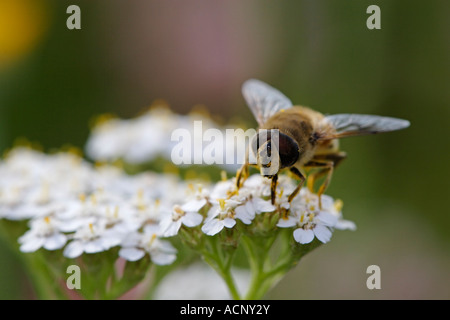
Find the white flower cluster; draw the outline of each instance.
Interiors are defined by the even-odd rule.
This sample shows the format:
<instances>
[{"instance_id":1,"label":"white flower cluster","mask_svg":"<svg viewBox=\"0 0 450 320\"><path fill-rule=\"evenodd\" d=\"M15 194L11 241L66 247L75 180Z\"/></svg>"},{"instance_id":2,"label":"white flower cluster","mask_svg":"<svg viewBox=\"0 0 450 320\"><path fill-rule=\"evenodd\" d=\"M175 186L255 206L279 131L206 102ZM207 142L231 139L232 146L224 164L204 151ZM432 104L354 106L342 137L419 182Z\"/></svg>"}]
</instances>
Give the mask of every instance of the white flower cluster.
<instances>
[{"instance_id":1,"label":"white flower cluster","mask_svg":"<svg viewBox=\"0 0 450 320\"><path fill-rule=\"evenodd\" d=\"M275 206L270 203L270 181L257 174L248 178L240 189L236 188L234 179L224 180L212 186L188 183L171 176L147 172L135 175L126 175L118 168L111 166L94 166L73 153L62 152L51 155L25 148L14 148L0 164L0 218L12 220L28 220L29 230L18 239L21 252L33 252L41 248L48 250L62 249L64 257L75 258L85 253L96 253L119 247L119 256L129 261L136 261L148 254L155 264L164 265L172 263L176 258L176 250L166 237L176 236L183 225L187 228L197 227L208 236L216 235L225 228L230 229L236 227L236 219L249 226L258 215L265 213L283 212L276 226L282 228L293 228L293 238L301 244L310 243L315 237L324 243L330 240L333 229L355 229L354 223L342 219L339 202L327 196L322 196L322 208L319 208L317 196L304 188L292 202L288 203L288 196L295 187L295 181L287 176L280 176L277 190Z\"/></svg>"},{"instance_id":2,"label":"white flower cluster","mask_svg":"<svg viewBox=\"0 0 450 320\"><path fill-rule=\"evenodd\" d=\"M349 229L353 231L356 227L353 222L342 220L341 201L334 201L330 196L322 195L322 208L319 208L319 200L317 195L311 193L307 188L303 188L290 204L287 197L295 188L294 181L286 176L281 176L277 188L276 204L272 205L270 199L270 180L264 178L257 173L248 178L242 187L238 190L233 179L219 182L210 192L201 188L186 202L181 206L174 206L172 214L162 218L160 225L162 235L167 237L176 235L182 224L188 227L194 227L202 224L201 229L205 234L212 236L220 232L225 228L233 228L236 224L236 219L249 226L256 216L266 212L270 213L282 209L287 214L279 219L277 227L294 229L293 234L295 240L301 244L310 243L315 237L323 243L330 241L333 229ZM199 213L205 206L209 207L205 218Z\"/></svg>"},{"instance_id":3,"label":"white flower cluster","mask_svg":"<svg viewBox=\"0 0 450 320\"><path fill-rule=\"evenodd\" d=\"M207 115L200 112L194 112L186 115L182 115L172 112L168 107L156 105L141 115L130 119L123 119L111 117L98 122L92 130L85 147L88 157L97 161L113 161L119 159L131 164L141 164L150 162L159 157L170 160L175 146L181 142L172 140L172 135L176 130L185 129L189 132L193 140L188 141L187 149L199 145L203 148L201 153L208 147L208 143L203 143L203 131L210 129L219 130L225 136L226 129L222 128ZM233 154L236 145L234 140L224 140L223 154ZM234 172L241 166L235 163L219 164L224 170ZM201 132L196 132L195 121L201 121Z\"/></svg>"},{"instance_id":4,"label":"white flower cluster","mask_svg":"<svg viewBox=\"0 0 450 320\"><path fill-rule=\"evenodd\" d=\"M119 255L128 260L138 260L148 253L155 264L168 264L174 261L176 251L167 240L161 240L159 234L159 219L163 211L182 201L186 188L186 184L171 176L146 173L131 176L112 166L94 166L73 153L63 152L50 155L26 148L14 148L0 164L0 218L12 220L28 220L29 229L19 240L21 252L32 252L42 248L49 250L63 249L64 257L75 258L84 253L95 253L108 250L113 247L120 246Z\"/></svg>"}]
</instances>

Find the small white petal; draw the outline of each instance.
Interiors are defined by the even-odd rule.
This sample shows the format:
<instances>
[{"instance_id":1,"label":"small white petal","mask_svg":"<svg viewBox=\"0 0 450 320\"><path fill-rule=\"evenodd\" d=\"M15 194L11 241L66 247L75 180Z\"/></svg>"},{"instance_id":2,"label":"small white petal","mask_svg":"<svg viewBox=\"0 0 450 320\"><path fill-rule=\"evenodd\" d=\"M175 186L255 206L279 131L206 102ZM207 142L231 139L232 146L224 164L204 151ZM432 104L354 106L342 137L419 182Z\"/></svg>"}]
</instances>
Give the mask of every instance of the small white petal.
<instances>
[{"instance_id":1,"label":"small white petal","mask_svg":"<svg viewBox=\"0 0 450 320\"><path fill-rule=\"evenodd\" d=\"M323 194L321 197L322 208L324 208L328 210L332 209L334 205L334 201L333 198L327 195Z\"/></svg>"},{"instance_id":2,"label":"small white petal","mask_svg":"<svg viewBox=\"0 0 450 320\"><path fill-rule=\"evenodd\" d=\"M230 218L225 218L224 220L223 218L223 223L224 227L228 228L232 228L236 223L236 221L234 219Z\"/></svg>"},{"instance_id":3,"label":"small white petal","mask_svg":"<svg viewBox=\"0 0 450 320\"><path fill-rule=\"evenodd\" d=\"M143 231L146 234L159 234L160 230L160 227L156 224L148 224L144 226Z\"/></svg>"},{"instance_id":4,"label":"small white petal","mask_svg":"<svg viewBox=\"0 0 450 320\"><path fill-rule=\"evenodd\" d=\"M278 227L285 228L292 227L296 225L298 219L291 216L286 217L288 218L280 218L277 224Z\"/></svg>"},{"instance_id":5,"label":"small white petal","mask_svg":"<svg viewBox=\"0 0 450 320\"><path fill-rule=\"evenodd\" d=\"M21 246L20 247L20 251L25 252L34 252L39 249L43 246L45 242L45 238L40 237L36 237L33 239L28 239L28 241L23 242Z\"/></svg>"},{"instance_id":6,"label":"small white petal","mask_svg":"<svg viewBox=\"0 0 450 320\"><path fill-rule=\"evenodd\" d=\"M95 240L89 241L84 244L84 251L87 253L96 253L104 251L106 249L102 239L97 239Z\"/></svg>"},{"instance_id":7,"label":"small white petal","mask_svg":"<svg viewBox=\"0 0 450 320\"><path fill-rule=\"evenodd\" d=\"M155 264L160 265L168 265L175 261L176 257L176 255L174 254L170 254L162 252L154 252L156 253L151 253L151 259Z\"/></svg>"},{"instance_id":8,"label":"small white petal","mask_svg":"<svg viewBox=\"0 0 450 320\"><path fill-rule=\"evenodd\" d=\"M226 180L228 181L221 181L216 184L213 191L211 193L211 198L215 199L218 198L226 198L229 191L232 191L233 188L235 188L235 184L230 180Z\"/></svg>"},{"instance_id":9,"label":"small white petal","mask_svg":"<svg viewBox=\"0 0 450 320\"><path fill-rule=\"evenodd\" d=\"M338 219L335 215L332 214L325 211L321 211L315 216L315 220L319 221L324 225L331 227L332 227L337 223Z\"/></svg>"},{"instance_id":10,"label":"small white petal","mask_svg":"<svg viewBox=\"0 0 450 320\"><path fill-rule=\"evenodd\" d=\"M207 214L207 218L205 221L209 219L212 219L216 217L220 214L220 206L216 205L213 205L209 210Z\"/></svg>"},{"instance_id":11,"label":"small white petal","mask_svg":"<svg viewBox=\"0 0 450 320\"><path fill-rule=\"evenodd\" d=\"M352 231L356 230L356 225L354 222L347 220L339 220L334 227L337 229L342 230L352 230Z\"/></svg>"},{"instance_id":12,"label":"small white petal","mask_svg":"<svg viewBox=\"0 0 450 320\"><path fill-rule=\"evenodd\" d=\"M20 244L31 241L37 238L38 237L34 234L36 233L31 230L27 230L21 237L19 237L18 241Z\"/></svg>"},{"instance_id":13,"label":"small white petal","mask_svg":"<svg viewBox=\"0 0 450 320\"><path fill-rule=\"evenodd\" d=\"M256 212L256 213L267 212L272 212L277 208L273 205L272 205L270 200L264 200L260 198L253 198L252 200L254 208L255 208Z\"/></svg>"},{"instance_id":14,"label":"small white petal","mask_svg":"<svg viewBox=\"0 0 450 320\"><path fill-rule=\"evenodd\" d=\"M226 207L230 208L234 208L242 203L241 202L241 201L236 200L232 199L228 199L227 201L226 199Z\"/></svg>"},{"instance_id":15,"label":"small white petal","mask_svg":"<svg viewBox=\"0 0 450 320\"><path fill-rule=\"evenodd\" d=\"M240 219L244 224L250 224L253 219L255 218L255 214L254 210L251 210L250 212L249 208L246 203L245 205L242 205L235 208L235 214L236 218ZM253 207L251 204L251 209L253 209Z\"/></svg>"},{"instance_id":16,"label":"small white petal","mask_svg":"<svg viewBox=\"0 0 450 320\"><path fill-rule=\"evenodd\" d=\"M122 247L132 247L136 246L139 242L141 238L141 237L140 233L136 232L132 232L126 236L122 242Z\"/></svg>"},{"instance_id":17,"label":"small white petal","mask_svg":"<svg viewBox=\"0 0 450 320\"><path fill-rule=\"evenodd\" d=\"M301 228L297 228L299 229L294 230L293 234L296 241L302 244L306 244L311 242L314 238L314 233L313 231L309 229L305 230Z\"/></svg>"},{"instance_id":18,"label":"small white petal","mask_svg":"<svg viewBox=\"0 0 450 320\"><path fill-rule=\"evenodd\" d=\"M65 232L74 232L84 224L88 224L90 222L85 222L84 219L76 218L72 218L74 219L69 219L62 221L64 222L60 224L59 229L60 231Z\"/></svg>"},{"instance_id":19,"label":"small white petal","mask_svg":"<svg viewBox=\"0 0 450 320\"><path fill-rule=\"evenodd\" d=\"M324 243L326 243L330 241L332 234L331 230L327 227L322 225L316 225L314 229L314 234L317 238L319 240Z\"/></svg>"},{"instance_id":20,"label":"small white petal","mask_svg":"<svg viewBox=\"0 0 450 320\"><path fill-rule=\"evenodd\" d=\"M55 233L51 236L46 238L45 242L43 246L46 250L56 250L62 248L65 244L67 240L67 237L63 234L59 233Z\"/></svg>"},{"instance_id":21,"label":"small white petal","mask_svg":"<svg viewBox=\"0 0 450 320\"><path fill-rule=\"evenodd\" d=\"M129 261L136 261L144 257L145 253L144 251L136 248L121 248L119 251L119 256Z\"/></svg>"},{"instance_id":22,"label":"small white petal","mask_svg":"<svg viewBox=\"0 0 450 320\"><path fill-rule=\"evenodd\" d=\"M181 219L179 219L175 221L173 221L171 217L168 218L163 220L160 225L161 231L162 236L167 237L176 236L181 226Z\"/></svg>"},{"instance_id":23,"label":"small white petal","mask_svg":"<svg viewBox=\"0 0 450 320\"><path fill-rule=\"evenodd\" d=\"M198 199L200 200L195 199L188 202L181 206L181 208L183 211L190 212L197 212L207 203L206 199Z\"/></svg>"},{"instance_id":24,"label":"small white petal","mask_svg":"<svg viewBox=\"0 0 450 320\"><path fill-rule=\"evenodd\" d=\"M166 253L170 253L174 254L178 252L177 251L175 247L174 248L170 242L161 240L160 242L159 240L159 249L164 252Z\"/></svg>"},{"instance_id":25,"label":"small white petal","mask_svg":"<svg viewBox=\"0 0 450 320\"><path fill-rule=\"evenodd\" d=\"M245 180L244 185L246 187L254 189L255 189L262 186L264 183L263 177L259 174L254 174Z\"/></svg>"},{"instance_id":26,"label":"small white petal","mask_svg":"<svg viewBox=\"0 0 450 320\"><path fill-rule=\"evenodd\" d=\"M81 241L76 241L76 240L69 243L64 250L63 255L68 258L75 258L79 256L83 253L84 250Z\"/></svg>"},{"instance_id":27,"label":"small white petal","mask_svg":"<svg viewBox=\"0 0 450 320\"><path fill-rule=\"evenodd\" d=\"M194 212L188 212L179 220L183 221L181 222L188 227L194 227L198 225L202 222L203 218L203 216L198 213Z\"/></svg>"},{"instance_id":28,"label":"small white petal","mask_svg":"<svg viewBox=\"0 0 450 320\"><path fill-rule=\"evenodd\" d=\"M255 204L254 201L247 201L244 206L246 211L247 211L248 216L252 219L254 219L255 215L257 212L257 211L254 204Z\"/></svg>"},{"instance_id":29,"label":"small white petal","mask_svg":"<svg viewBox=\"0 0 450 320\"><path fill-rule=\"evenodd\" d=\"M224 226L223 221L224 220L215 219L211 219L202 226L202 231L206 234L212 236L216 234L222 230Z\"/></svg>"},{"instance_id":30,"label":"small white petal","mask_svg":"<svg viewBox=\"0 0 450 320\"><path fill-rule=\"evenodd\" d=\"M121 244L123 236L125 235L123 235L117 232L112 232L114 230L109 230L107 231L111 231L111 233L106 234L100 239L103 250L107 250L108 249L116 246L120 244Z\"/></svg>"},{"instance_id":31,"label":"small white petal","mask_svg":"<svg viewBox=\"0 0 450 320\"><path fill-rule=\"evenodd\" d=\"M253 218L255 217L256 211L255 204L252 199L251 201L247 201L244 206L247 211L248 214Z\"/></svg>"}]
</instances>

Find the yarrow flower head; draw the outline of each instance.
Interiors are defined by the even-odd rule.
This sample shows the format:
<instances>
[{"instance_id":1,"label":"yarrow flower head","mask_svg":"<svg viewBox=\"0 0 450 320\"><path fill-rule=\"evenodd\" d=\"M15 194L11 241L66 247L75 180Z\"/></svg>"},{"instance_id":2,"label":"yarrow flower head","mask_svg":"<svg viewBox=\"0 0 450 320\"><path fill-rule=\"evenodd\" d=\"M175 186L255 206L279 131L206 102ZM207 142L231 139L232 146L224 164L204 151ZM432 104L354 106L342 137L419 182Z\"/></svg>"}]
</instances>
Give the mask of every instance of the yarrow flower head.
<instances>
[{"instance_id":1,"label":"yarrow flower head","mask_svg":"<svg viewBox=\"0 0 450 320\"><path fill-rule=\"evenodd\" d=\"M50 155L31 149L20 147L10 151L4 161L0 162L0 170L4 179L0 182L0 217L10 220L29 220L29 229L19 239L21 252L33 252L42 248L53 251L63 248L63 255L68 258L76 258L84 253L91 254L106 251L114 247L130 243L130 235L139 233L147 228L150 223L158 225L165 209L180 201L186 187L184 182L175 183L173 177L151 173L144 173L132 176L126 175L118 168L111 166L94 166L83 160L76 153L62 152ZM156 186L169 185L172 190L178 190L164 198ZM174 249L171 249L171 261L173 261ZM161 257L152 253L152 257Z\"/></svg>"},{"instance_id":2,"label":"yarrow flower head","mask_svg":"<svg viewBox=\"0 0 450 320\"><path fill-rule=\"evenodd\" d=\"M272 205L270 200L265 200L261 198L250 195L246 202L241 205L236 207L235 211L236 213L236 217L240 219L244 224L250 224L255 217L256 214L260 214L264 212L272 212L276 210L276 206Z\"/></svg>"},{"instance_id":3,"label":"yarrow flower head","mask_svg":"<svg viewBox=\"0 0 450 320\"><path fill-rule=\"evenodd\" d=\"M200 225L202 232L209 236L217 235L225 228L230 229L236 227L236 221L240 220L244 225L251 225L254 219L263 213L279 221L273 226L280 228L292 228L294 240L300 244L310 243L315 237L323 243L330 242L333 229L356 229L355 225L351 222L342 219L342 202L322 194L322 205L320 209L318 196L312 193L306 188L302 188L299 194L289 204L288 196L295 187L293 180L284 176L280 178L276 191L276 203L272 204L270 200L270 180L264 179L261 175L255 174L247 179L241 189L236 187L234 179L224 180L217 183L210 192L203 187L202 196L197 192L195 197L191 197L184 204L174 206L171 214L165 216L161 221L160 225L163 236L172 236L177 234L181 226L192 227Z\"/></svg>"},{"instance_id":4,"label":"yarrow flower head","mask_svg":"<svg viewBox=\"0 0 450 320\"><path fill-rule=\"evenodd\" d=\"M292 248L310 244L316 239L323 244L329 242L335 229L355 229L355 224L342 218L342 202L323 194L320 207L318 196L304 187L293 200L289 202L289 194L297 187L294 179L281 174L275 191L275 203L271 203L271 181L258 174L250 175L238 189L235 178L227 179L224 174L221 181L214 184L197 181L182 181L172 175L147 172L131 175L112 165L92 165L76 154L65 152L50 154L24 148L15 148L0 163L0 172L4 178L0 183L0 217L6 220L28 220L28 229L18 239L20 251L28 253L43 250L59 252L67 259L78 259L108 251L114 253L115 258L130 264L135 263L134 268L149 262L160 267L177 262L178 245L177 236L223 276L234 298L240 297L229 278L235 249L242 245L248 259L255 259L255 252L269 256L271 246L280 234L289 234L288 238L282 237L282 246L289 248L278 251L278 260L284 263L272 267L286 273L301 257L296 252L303 254L311 249L297 250ZM270 271L271 265L263 256L248 264L263 276L268 284L275 280L274 273ZM104 279L105 285L117 276L110 275ZM144 278L146 272L143 268L138 273ZM131 271L132 279L140 279Z\"/></svg>"},{"instance_id":5,"label":"yarrow flower head","mask_svg":"<svg viewBox=\"0 0 450 320\"><path fill-rule=\"evenodd\" d=\"M176 235L183 224L188 227L194 227L198 225L202 222L203 218L198 212L202 206L197 201L196 204L188 203L183 206L175 205L171 213L166 215L161 221L160 224L161 231L163 236L168 237Z\"/></svg>"},{"instance_id":6,"label":"yarrow flower head","mask_svg":"<svg viewBox=\"0 0 450 320\"><path fill-rule=\"evenodd\" d=\"M303 188L300 193L295 199L291 205L288 215L281 217L277 225L279 228L296 228L293 232L294 239L301 244L308 244L316 238L323 243L329 242L331 238L333 228L339 227L343 228L352 229L356 228L353 223L341 220L340 201L335 202L331 197L322 194L322 208L319 207L319 200L317 195L311 193L307 188Z\"/></svg>"},{"instance_id":7,"label":"yarrow flower head","mask_svg":"<svg viewBox=\"0 0 450 320\"><path fill-rule=\"evenodd\" d=\"M212 201L213 207L209 210L208 215L202 227L202 231L206 234L211 236L216 234L221 231L224 227L229 228L234 227L236 223L235 218L235 212L234 210L241 202L234 199L226 199L221 198Z\"/></svg>"},{"instance_id":8,"label":"yarrow flower head","mask_svg":"<svg viewBox=\"0 0 450 320\"><path fill-rule=\"evenodd\" d=\"M178 175L151 171L152 162L170 158L174 144L171 138L173 130L197 131L193 125L194 115L180 116L165 108L153 108L137 118L126 120L110 117L96 124L86 145L87 156L96 161L118 161L121 167L106 163L92 163L82 158L79 151L69 150L49 154L23 147L17 147L9 151L0 163L0 224L6 223L5 233L10 232L22 253L40 252L30 255L30 262L37 258L35 265L46 275L55 274L61 269L57 283L61 283L67 272L63 270L69 262L81 265L86 289L81 290L83 298L118 297L132 288L149 275L151 285L156 284L177 265L192 263L195 254L212 267L224 279L232 298L242 298L231 270L236 274L235 261L245 261L252 274L245 299L259 299L291 268L307 253L322 243L330 242L334 230L355 229L355 223L342 219L342 202L325 195L320 199L305 187L291 200L290 196L299 183L288 175L280 174L274 189L271 180L257 174L245 176L238 187L235 178L227 179L224 171L220 181L213 183L197 180L182 180ZM218 127L210 117L196 115L205 129ZM219 145L235 155L234 137L232 145ZM9 228L13 222L18 228ZM224 169L234 168L226 165Z\"/></svg>"},{"instance_id":9,"label":"yarrow flower head","mask_svg":"<svg viewBox=\"0 0 450 320\"><path fill-rule=\"evenodd\" d=\"M30 221L30 229L22 236L18 240L21 245L19 249L23 252L34 252L42 247L48 250L56 250L61 248L67 243L67 237L62 231L61 233L62 222L56 218L48 216L43 217L38 217Z\"/></svg>"},{"instance_id":10,"label":"yarrow flower head","mask_svg":"<svg viewBox=\"0 0 450 320\"><path fill-rule=\"evenodd\" d=\"M124 240L122 246L118 254L123 258L129 261L136 261L142 259L146 253L150 255L151 259L155 264L162 265L168 265L175 261L177 250L167 241L161 240L159 236L159 229L157 225L146 225L141 233L137 231L129 234Z\"/></svg>"},{"instance_id":11,"label":"yarrow flower head","mask_svg":"<svg viewBox=\"0 0 450 320\"><path fill-rule=\"evenodd\" d=\"M121 236L112 229L107 229L105 221L90 222L82 226L73 234L72 239L74 239L64 248L64 256L68 258L75 258L79 256L83 253L96 253L105 251L121 243Z\"/></svg>"}]
</instances>

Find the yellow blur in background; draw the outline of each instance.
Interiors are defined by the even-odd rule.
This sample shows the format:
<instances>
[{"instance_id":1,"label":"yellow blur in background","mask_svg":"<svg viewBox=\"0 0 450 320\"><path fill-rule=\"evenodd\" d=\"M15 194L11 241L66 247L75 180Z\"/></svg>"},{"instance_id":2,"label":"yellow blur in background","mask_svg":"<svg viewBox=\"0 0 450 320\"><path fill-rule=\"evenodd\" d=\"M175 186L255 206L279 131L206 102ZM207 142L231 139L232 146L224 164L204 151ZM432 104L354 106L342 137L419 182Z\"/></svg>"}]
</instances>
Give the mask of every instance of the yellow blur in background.
<instances>
[{"instance_id":1,"label":"yellow blur in background","mask_svg":"<svg viewBox=\"0 0 450 320\"><path fill-rule=\"evenodd\" d=\"M0 70L7 66L15 63L26 55L31 53L35 47L39 44L48 29L49 23L49 15L46 1L40 0L0 0Z\"/></svg>"}]
</instances>

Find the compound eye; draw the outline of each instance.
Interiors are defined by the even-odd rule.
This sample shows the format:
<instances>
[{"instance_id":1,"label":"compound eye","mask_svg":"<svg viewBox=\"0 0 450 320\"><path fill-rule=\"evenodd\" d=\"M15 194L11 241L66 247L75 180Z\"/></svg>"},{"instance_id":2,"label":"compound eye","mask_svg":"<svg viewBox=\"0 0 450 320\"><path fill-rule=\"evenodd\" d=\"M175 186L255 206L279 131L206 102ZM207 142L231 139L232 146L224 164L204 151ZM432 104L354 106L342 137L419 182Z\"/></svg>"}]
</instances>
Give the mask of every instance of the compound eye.
<instances>
[{"instance_id":1,"label":"compound eye","mask_svg":"<svg viewBox=\"0 0 450 320\"><path fill-rule=\"evenodd\" d=\"M281 166L283 168L292 166L296 163L300 156L300 152L299 147L295 140L285 134L280 133L279 138L279 151Z\"/></svg>"}]
</instances>

